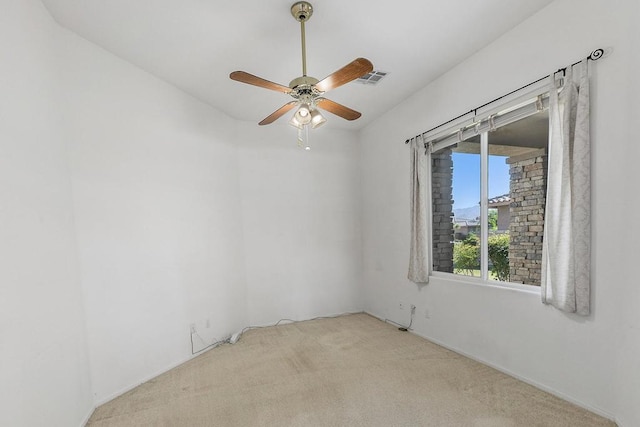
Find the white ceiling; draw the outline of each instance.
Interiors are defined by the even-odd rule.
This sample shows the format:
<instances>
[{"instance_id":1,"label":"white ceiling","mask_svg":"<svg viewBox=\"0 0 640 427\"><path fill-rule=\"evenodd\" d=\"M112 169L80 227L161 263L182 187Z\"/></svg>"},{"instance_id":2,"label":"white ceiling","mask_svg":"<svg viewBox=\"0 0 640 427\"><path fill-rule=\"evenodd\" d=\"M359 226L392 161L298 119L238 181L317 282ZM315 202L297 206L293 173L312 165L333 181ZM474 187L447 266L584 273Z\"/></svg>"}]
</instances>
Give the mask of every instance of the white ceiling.
<instances>
[{"instance_id":1,"label":"white ceiling","mask_svg":"<svg viewBox=\"0 0 640 427\"><path fill-rule=\"evenodd\" d=\"M228 76L233 70L242 70L284 85L301 75L300 25L290 14L291 0L42 0L55 19L63 26L120 57L157 76L235 118L256 123L290 100L287 95L232 81ZM359 120L352 122L328 115L330 125L348 129L359 129L548 4L553 0L408 0L393 2L354 0L311 0L315 13L306 25L308 74L321 79L359 56L372 61L376 70L390 72L378 85L364 85L353 82L329 92L326 97L363 113Z\"/></svg>"}]
</instances>

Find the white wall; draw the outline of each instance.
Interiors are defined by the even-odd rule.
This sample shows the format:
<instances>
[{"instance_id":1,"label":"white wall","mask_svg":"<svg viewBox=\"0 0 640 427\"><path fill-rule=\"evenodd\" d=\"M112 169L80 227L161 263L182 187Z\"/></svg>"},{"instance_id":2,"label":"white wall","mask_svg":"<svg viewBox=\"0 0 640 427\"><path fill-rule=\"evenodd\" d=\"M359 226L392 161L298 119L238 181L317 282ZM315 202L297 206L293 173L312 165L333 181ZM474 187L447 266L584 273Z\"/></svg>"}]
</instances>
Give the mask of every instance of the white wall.
<instances>
[{"instance_id":1,"label":"white wall","mask_svg":"<svg viewBox=\"0 0 640 427\"><path fill-rule=\"evenodd\" d=\"M51 426L80 426L93 408L80 284L78 275L69 174L66 157L64 131L60 125L62 113L58 107L60 94L54 37L58 29L40 2L36 0L2 1L0 18L0 163L0 426L46 425Z\"/></svg>"},{"instance_id":2,"label":"white wall","mask_svg":"<svg viewBox=\"0 0 640 427\"><path fill-rule=\"evenodd\" d=\"M628 91L632 83L629 64L637 58L637 46L631 43L631 19L638 16L634 0L620 0L612 2L558 0L414 95L361 132L363 203L363 273L366 310L378 316L408 323L410 313L398 309L399 301L416 304L415 332L519 376L604 415L616 417L623 426L639 425L637 361L640 357L637 306L637 286L630 271L638 235L634 240L627 227L638 203L630 182L636 182L637 156L631 156L627 117L624 113L632 104ZM565 314L541 304L539 294L433 278L428 286L420 287L406 280L409 232L409 154L404 140L459 114L581 58L597 47L614 47L613 54L593 65L592 104L593 178L593 314L586 318ZM424 310L429 309L430 319L425 319ZM615 368L619 364L624 369L621 373Z\"/></svg>"},{"instance_id":3,"label":"white wall","mask_svg":"<svg viewBox=\"0 0 640 427\"><path fill-rule=\"evenodd\" d=\"M13 286L3 288L3 399L12 407L1 416L20 425L38 424L41 417L56 425L78 425L93 407L191 357L190 324L195 323L199 335L193 337L196 350L247 325L271 323L285 317L299 319L362 309L358 150L355 133L325 128L314 132L314 152L297 149L294 130L284 123L261 129L255 123L240 123L54 24L38 0L31 0L4 13L2 55L9 67L2 67L3 116L2 191L8 204L2 210L2 278ZM14 384L19 393L4 384Z\"/></svg>"},{"instance_id":4,"label":"white wall","mask_svg":"<svg viewBox=\"0 0 640 427\"><path fill-rule=\"evenodd\" d=\"M616 158L622 170L622 180L616 184L621 186L616 194L621 195L619 220L621 224L615 229L623 231L619 237L621 245L610 255L621 259L614 265L619 271L613 280L614 288L620 291L617 295L620 319L615 328L619 333L620 339L613 351L617 354L616 373L616 399L617 409L616 416L620 426L640 426L640 287L637 283L637 245L640 229L635 219L640 211L640 197L636 197L637 193L637 183L638 159L640 159L640 145L636 142L638 138L637 132L631 128L637 124L640 114L640 82L637 77L640 66L640 55L637 50L640 45L640 32L637 25L637 19L640 15L640 2L630 1L630 7L624 10L626 18L619 23L629 29L628 37L624 46L625 50L635 54L625 56L622 62L622 67L626 73L626 78L622 82L627 84L624 96L620 100L620 107L626 108L626 112L622 113L627 125L623 126L626 143L618 145L619 151ZM624 230L624 224L629 224L629 230ZM617 167L607 167L608 171ZM632 211L636 215L629 215Z\"/></svg>"},{"instance_id":5,"label":"white wall","mask_svg":"<svg viewBox=\"0 0 640 427\"><path fill-rule=\"evenodd\" d=\"M85 298L93 390L98 404L190 357L189 324L194 323L207 344L249 325L272 323L282 318L308 319L315 316L362 310L358 149L355 133L324 128L312 133L314 150L308 153L296 146L296 131L284 122L267 127L237 122L74 35L63 30L60 42L64 47L66 106L70 131L70 154L77 233ZM203 342L195 336L196 349L203 348Z\"/></svg>"},{"instance_id":6,"label":"white wall","mask_svg":"<svg viewBox=\"0 0 640 427\"><path fill-rule=\"evenodd\" d=\"M61 30L62 60L66 65L64 84L66 91L65 105L71 130L70 151L76 225L87 316L92 381L96 402L100 403L191 357L190 324L195 323L200 336L208 344L229 335L246 324L246 290L243 257L235 121L163 82L68 32ZM195 350L205 346L198 336L194 336Z\"/></svg>"},{"instance_id":7,"label":"white wall","mask_svg":"<svg viewBox=\"0 0 640 427\"><path fill-rule=\"evenodd\" d=\"M361 257L359 159L357 142L354 132L337 130L329 125L310 132L311 152L297 146L296 131L282 120L267 127L260 127L253 123L240 123L239 134L242 206L244 230L245 263L247 274L249 319L252 325L272 323L282 318L305 319L317 316L362 310L361 273ZM327 120L336 121L342 119L332 116Z\"/></svg>"}]
</instances>

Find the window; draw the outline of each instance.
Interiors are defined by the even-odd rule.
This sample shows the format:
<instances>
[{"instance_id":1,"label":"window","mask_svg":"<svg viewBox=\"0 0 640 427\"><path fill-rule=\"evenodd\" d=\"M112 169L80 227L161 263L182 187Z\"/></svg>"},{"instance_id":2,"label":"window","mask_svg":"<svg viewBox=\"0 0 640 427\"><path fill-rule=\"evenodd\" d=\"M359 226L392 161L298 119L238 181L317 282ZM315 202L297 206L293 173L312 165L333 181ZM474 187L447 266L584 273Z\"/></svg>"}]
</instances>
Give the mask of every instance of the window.
<instances>
[{"instance_id":1,"label":"window","mask_svg":"<svg viewBox=\"0 0 640 427\"><path fill-rule=\"evenodd\" d=\"M543 97L538 97L447 135L430 141L431 207L432 226L431 233L433 271L475 277L489 281L540 286L547 168L548 128L548 116Z\"/></svg>"}]
</instances>

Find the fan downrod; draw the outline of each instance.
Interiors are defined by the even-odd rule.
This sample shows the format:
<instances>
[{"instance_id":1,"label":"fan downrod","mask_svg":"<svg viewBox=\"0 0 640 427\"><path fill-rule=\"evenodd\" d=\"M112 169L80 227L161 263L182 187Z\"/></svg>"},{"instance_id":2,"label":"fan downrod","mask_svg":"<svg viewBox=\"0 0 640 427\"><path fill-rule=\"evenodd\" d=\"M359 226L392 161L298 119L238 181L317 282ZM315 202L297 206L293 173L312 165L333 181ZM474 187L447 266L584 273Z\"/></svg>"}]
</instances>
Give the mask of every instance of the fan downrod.
<instances>
[{"instance_id":1,"label":"fan downrod","mask_svg":"<svg viewBox=\"0 0 640 427\"><path fill-rule=\"evenodd\" d=\"M313 8L311 4L305 1L300 1L293 4L291 8L291 13L294 18L299 22L305 22L309 20L313 13Z\"/></svg>"}]
</instances>

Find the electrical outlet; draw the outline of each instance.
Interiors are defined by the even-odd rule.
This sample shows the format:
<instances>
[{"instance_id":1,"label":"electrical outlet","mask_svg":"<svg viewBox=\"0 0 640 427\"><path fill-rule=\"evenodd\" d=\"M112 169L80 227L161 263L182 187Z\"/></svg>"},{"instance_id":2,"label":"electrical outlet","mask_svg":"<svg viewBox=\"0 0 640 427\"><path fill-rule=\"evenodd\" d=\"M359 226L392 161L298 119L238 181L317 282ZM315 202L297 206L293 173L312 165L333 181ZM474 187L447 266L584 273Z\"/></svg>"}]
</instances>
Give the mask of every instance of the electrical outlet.
<instances>
[{"instance_id":1,"label":"electrical outlet","mask_svg":"<svg viewBox=\"0 0 640 427\"><path fill-rule=\"evenodd\" d=\"M399 308L400 310L404 310L404 304L403 302L399 302Z\"/></svg>"},{"instance_id":2,"label":"electrical outlet","mask_svg":"<svg viewBox=\"0 0 640 427\"><path fill-rule=\"evenodd\" d=\"M196 332L196 325L195 323L191 323L190 326L190 332L191 334L195 334Z\"/></svg>"}]
</instances>

